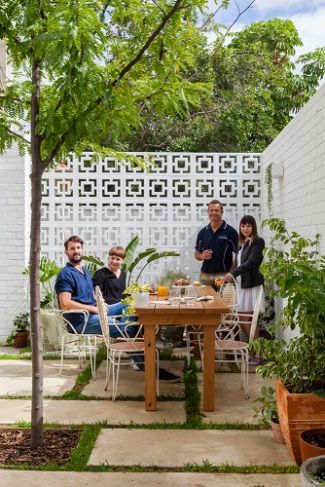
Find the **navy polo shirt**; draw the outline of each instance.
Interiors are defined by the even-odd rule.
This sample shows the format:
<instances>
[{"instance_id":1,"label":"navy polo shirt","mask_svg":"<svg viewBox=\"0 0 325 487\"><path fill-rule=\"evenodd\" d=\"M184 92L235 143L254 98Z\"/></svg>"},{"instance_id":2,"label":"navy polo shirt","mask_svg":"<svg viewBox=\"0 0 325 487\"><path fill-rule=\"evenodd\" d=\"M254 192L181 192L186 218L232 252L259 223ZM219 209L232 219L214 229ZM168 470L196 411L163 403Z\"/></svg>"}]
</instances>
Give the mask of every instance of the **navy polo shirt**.
<instances>
[{"instance_id":1,"label":"navy polo shirt","mask_svg":"<svg viewBox=\"0 0 325 487\"><path fill-rule=\"evenodd\" d=\"M94 296L94 290L91 276L87 268L83 267L83 273L68 262L65 267L59 272L55 285L55 291L58 295L63 292L67 292L71 293L71 300L88 305L96 306L96 302ZM83 317L76 314L71 314L71 316L67 315L65 317L75 326L76 326L83 322Z\"/></svg>"},{"instance_id":2,"label":"navy polo shirt","mask_svg":"<svg viewBox=\"0 0 325 487\"><path fill-rule=\"evenodd\" d=\"M211 259L202 261L201 271L207 273L215 274L220 272L224 273L230 270L233 260L233 253L237 254L238 244L238 232L224 221L223 222L220 228L214 232L212 229L210 224L200 230L198 234L195 249L200 252L209 249L213 249L213 255Z\"/></svg>"}]
</instances>

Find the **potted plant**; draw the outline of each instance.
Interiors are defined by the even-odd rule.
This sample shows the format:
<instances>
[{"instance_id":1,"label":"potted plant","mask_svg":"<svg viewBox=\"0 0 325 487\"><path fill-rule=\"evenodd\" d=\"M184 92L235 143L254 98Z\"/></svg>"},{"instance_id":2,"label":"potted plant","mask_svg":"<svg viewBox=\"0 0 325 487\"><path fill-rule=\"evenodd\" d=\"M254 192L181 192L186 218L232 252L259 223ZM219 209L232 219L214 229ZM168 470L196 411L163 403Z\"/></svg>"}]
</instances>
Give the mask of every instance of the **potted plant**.
<instances>
[{"instance_id":1,"label":"potted plant","mask_svg":"<svg viewBox=\"0 0 325 487\"><path fill-rule=\"evenodd\" d=\"M265 427L271 427L274 438L277 443L284 443L283 435L280 427L279 422L277 407L275 396L275 391L273 387L269 386L262 386L261 389L262 396L259 397L253 401L258 406L254 406L254 418L257 418L259 420L259 424Z\"/></svg>"},{"instance_id":2,"label":"potted plant","mask_svg":"<svg viewBox=\"0 0 325 487\"><path fill-rule=\"evenodd\" d=\"M56 303L55 295L53 287L53 281L54 279L60 271L61 267L56 264L56 262L49 259L43 256L40 261L39 272L40 270L40 281L42 289L41 307L42 309L51 308L55 307ZM28 276L29 274L29 265L24 269L23 275Z\"/></svg>"},{"instance_id":3,"label":"potted plant","mask_svg":"<svg viewBox=\"0 0 325 487\"><path fill-rule=\"evenodd\" d=\"M53 287L53 281L61 269L61 267L56 264L56 262L51 260L46 257L42 257L40 261L40 266L39 268L40 272L41 294L41 323L44 348L49 351L55 350L60 348L60 333L57 320L58 320L58 313L55 293ZM27 266L22 274L29 275L29 266Z\"/></svg>"},{"instance_id":4,"label":"potted plant","mask_svg":"<svg viewBox=\"0 0 325 487\"><path fill-rule=\"evenodd\" d=\"M145 306L149 304L149 294L150 286L146 284L142 285L136 282L128 286L123 293L127 296L120 301L128 306L127 314L135 314L135 307L141 307Z\"/></svg>"},{"instance_id":5,"label":"potted plant","mask_svg":"<svg viewBox=\"0 0 325 487\"><path fill-rule=\"evenodd\" d=\"M310 429L305 431L300 434L299 443L300 441L300 449L302 460L303 462L309 458L318 456L323 455L325 456L325 427L317 429Z\"/></svg>"},{"instance_id":6,"label":"potted plant","mask_svg":"<svg viewBox=\"0 0 325 487\"><path fill-rule=\"evenodd\" d=\"M325 456L319 456L310 458L303 462L301 469L301 475L302 483L303 487L325 487Z\"/></svg>"},{"instance_id":7,"label":"potted plant","mask_svg":"<svg viewBox=\"0 0 325 487\"><path fill-rule=\"evenodd\" d=\"M7 344L12 345L16 348L24 348L28 346L29 332L30 326L29 313L21 313L16 316L13 322L13 324L16 329L17 330L13 331L7 339Z\"/></svg>"},{"instance_id":8,"label":"potted plant","mask_svg":"<svg viewBox=\"0 0 325 487\"><path fill-rule=\"evenodd\" d=\"M273 243L281 243L283 247L274 246L266 250L266 258L262 269L267 282L274 285L274 295L284 299L284 307L275 325L277 331L289 328L295 332L290 339L276 338L272 340L261 338L253 342L252 347L255 353L262 355L266 362L256 369L264 378L276 378L276 396L280 425L287 445L297 463L301 463L299 443L299 435L303 430L321 427L325 425L325 399L316 393L324 386L325 365L325 256L321 256L317 251L319 240L318 234L314 239L304 238L296 232L288 232L283 220L273 218L264 222L275 232Z\"/></svg>"}]
</instances>

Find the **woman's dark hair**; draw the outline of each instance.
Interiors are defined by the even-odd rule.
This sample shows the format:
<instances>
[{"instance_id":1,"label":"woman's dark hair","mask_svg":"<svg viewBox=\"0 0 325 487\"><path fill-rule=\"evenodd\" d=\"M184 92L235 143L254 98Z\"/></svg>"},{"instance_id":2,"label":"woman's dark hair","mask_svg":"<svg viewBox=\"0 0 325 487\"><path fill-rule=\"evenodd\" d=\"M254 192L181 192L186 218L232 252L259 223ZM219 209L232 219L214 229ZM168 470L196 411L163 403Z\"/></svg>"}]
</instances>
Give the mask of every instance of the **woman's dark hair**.
<instances>
[{"instance_id":1,"label":"woman's dark hair","mask_svg":"<svg viewBox=\"0 0 325 487\"><path fill-rule=\"evenodd\" d=\"M250 238L251 243L258 238L257 226L256 221L253 216L248 215L244 215L241 220L240 222L239 229L239 242L241 245L245 242L245 238L243 234L241 232L241 225L243 224L247 224L252 226L252 234Z\"/></svg>"}]
</instances>

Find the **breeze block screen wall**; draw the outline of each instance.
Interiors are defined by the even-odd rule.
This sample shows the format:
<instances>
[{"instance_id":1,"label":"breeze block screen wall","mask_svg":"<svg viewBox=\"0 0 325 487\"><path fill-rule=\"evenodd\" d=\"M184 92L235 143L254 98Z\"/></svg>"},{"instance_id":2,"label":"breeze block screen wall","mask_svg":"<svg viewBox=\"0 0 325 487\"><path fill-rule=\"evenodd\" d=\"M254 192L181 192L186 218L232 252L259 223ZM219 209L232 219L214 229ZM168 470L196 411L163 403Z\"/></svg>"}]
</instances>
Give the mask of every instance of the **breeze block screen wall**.
<instances>
[{"instance_id":1,"label":"breeze block screen wall","mask_svg":"<svg viewBox=\"0 0 325 487\"><path fill-rule=\"evenodd\" d=\"M199 271L199 264L192 258L197 231L207 222L207 203L213 199L220 199L225 207L225 220L237 227L242 214L252 214L259 222L261 217L262 191L261 154L169 153L140 153L132 154L153 162L150 172L133 166L126 156L124 161L100 157L95 161L92 153L84 152L80 158L73 154L54 168L45 173L43 181L42 230L42 254L64 264L63 242L69 235L78 234L85 240L85 253L101 257L106 263L107 249L116 244L125 246L135 234L140 237L139 250L149 247L155 247L159 250L178 250L181 254L179 258L163 259L149 266L145 280L155 279L169 269L174 270L178 268L195 278Z\"/></svg>"}]
</instances>

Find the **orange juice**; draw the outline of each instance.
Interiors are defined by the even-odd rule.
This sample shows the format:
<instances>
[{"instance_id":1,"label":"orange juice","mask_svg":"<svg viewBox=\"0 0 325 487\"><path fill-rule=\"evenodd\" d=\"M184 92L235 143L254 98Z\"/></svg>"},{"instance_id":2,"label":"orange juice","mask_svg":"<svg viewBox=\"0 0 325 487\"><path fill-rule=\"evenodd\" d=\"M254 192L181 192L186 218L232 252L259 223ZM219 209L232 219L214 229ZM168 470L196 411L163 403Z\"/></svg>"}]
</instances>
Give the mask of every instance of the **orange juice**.
<instances>
[{"instance_id":1,"label":"orange juice","mask_svg":"<svg viewBox=\"0 0 325 487\"><path fill-rule=\"evenodd\" d=\"M169 288L166 286L159 286L158 284L157 289L157 296L160 297L168 297L169 293Z\"/></svg>"},{"instance_id":2,"label":"orange juice","mask_svg":"<svg viewBox=\"0 0 325 487\"><path fill-rule=\"evenodd\" d=\"M215 284L218 288L219 287L221 286L223 281L222 278L218 278L218 276L215 280Z\"/></svg>"}]
</instances>

